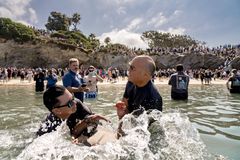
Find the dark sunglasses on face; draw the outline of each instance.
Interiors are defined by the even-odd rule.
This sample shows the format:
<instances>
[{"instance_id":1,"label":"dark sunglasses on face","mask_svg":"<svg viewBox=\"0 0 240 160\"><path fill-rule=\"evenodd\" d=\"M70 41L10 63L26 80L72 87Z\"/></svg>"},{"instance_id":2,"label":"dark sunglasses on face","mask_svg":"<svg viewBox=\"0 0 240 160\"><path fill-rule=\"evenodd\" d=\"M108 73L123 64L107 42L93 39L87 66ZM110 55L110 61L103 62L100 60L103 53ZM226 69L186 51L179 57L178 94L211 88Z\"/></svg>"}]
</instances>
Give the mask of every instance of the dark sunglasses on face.
<instances>
[{"instance_id":1,"label":"dark sunglasses on face","mask_svg":"<svg viewBox=\"0 0 240 160\"><path fill-rule=\"evenodd\" d=\"M53 107L56 108L60 108L64 107L68 106L66 107L71 108L74 104L75 98L73 97L72 99L67 102L67 104L59 106Z\"/></svg>"}]
</instances>

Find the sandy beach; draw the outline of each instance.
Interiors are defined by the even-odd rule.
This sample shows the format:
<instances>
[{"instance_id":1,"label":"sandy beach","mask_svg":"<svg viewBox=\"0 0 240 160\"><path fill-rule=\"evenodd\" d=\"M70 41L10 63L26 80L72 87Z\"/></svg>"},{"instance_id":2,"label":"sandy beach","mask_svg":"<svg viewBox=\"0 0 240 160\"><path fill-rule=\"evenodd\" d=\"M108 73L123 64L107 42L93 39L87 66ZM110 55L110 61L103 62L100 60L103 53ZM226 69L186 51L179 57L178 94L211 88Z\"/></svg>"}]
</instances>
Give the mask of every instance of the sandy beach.
<instances>
[{"instance_id":1,"label":"sandy beach","mask_svg":"<svg viewBox=\"0 0 240 160\"><path fill-rule=\"evenodd\" d=\"M6 82L0 81L0 86L22 86L35 85L35 81L33 81L29 82L28 80L20 81L20 79L12 79ZM119 84L126 84L127 80L127 79L124 80L120 79L115 83L109 82L106 80L105 79L103 83L99 82L98 85L114 84L118 85ZM168 84L168 80L170 80L166 78L164 79L160 79L162 80L156 79L155 79L154 83L157 84L164 84L164 85ZM212 80L211 83L211 84L215 85L213 84L226 84L227 80L223 80L217 79L216 80ZM192 79L190 81L190 85L201 85L201 81L200 80ZM56 83L62 85L62 81L61 80Z\"/></svg>"}]
</instances>

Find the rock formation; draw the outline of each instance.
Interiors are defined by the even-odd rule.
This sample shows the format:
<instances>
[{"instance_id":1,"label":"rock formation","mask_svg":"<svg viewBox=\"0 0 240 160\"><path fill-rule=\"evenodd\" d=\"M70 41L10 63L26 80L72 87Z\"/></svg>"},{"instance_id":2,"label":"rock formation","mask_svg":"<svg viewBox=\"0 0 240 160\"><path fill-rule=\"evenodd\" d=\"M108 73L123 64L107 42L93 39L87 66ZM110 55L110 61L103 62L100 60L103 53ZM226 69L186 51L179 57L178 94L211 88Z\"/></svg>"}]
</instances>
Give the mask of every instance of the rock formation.
<instances>
[{"instance_id":1,"label":"rock formation","mask_svg":"<svg viewBox=\"0 0 240 160\"><path fill-rule=\"evenodd\" d=\"M114 54L99 52L86 52L78 48L74 50L66 49L68 50L61 49L55 44L48 43L44 44L42 43L36 44L26 43L22 44L18 44L12 41L6 41L0 40L0 66L32 67L66 67L68 64L68 59L74 57L78 58L81 63L88 65L94 65L98 67L108 68L109 67L118 67L124 69L128 69L128 63L133 57L133 55ZM155 61L158 68L173 68L177 64L181 63L187 68L191 68L195 69L202 68L210 68L214 69L224 64L225 59L211 54L195 53L181 54L171 54L151 55ZM235 68L239 68L240 64L240 58L236 58L238 59L233 60L232 65Z\"/></svg>"}]
</instances>

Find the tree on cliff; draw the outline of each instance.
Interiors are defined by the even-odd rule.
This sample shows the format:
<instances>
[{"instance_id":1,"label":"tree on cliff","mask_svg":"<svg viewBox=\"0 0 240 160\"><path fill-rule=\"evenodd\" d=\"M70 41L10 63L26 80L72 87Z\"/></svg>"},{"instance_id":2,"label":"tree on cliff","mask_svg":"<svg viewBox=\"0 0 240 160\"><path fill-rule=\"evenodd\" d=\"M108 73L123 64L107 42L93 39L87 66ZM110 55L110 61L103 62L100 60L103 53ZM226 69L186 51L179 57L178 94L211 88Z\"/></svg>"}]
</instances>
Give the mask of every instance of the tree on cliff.
<instances>
[{"instance_id":1,"label":"tree on cliff","mask_svg":"<svg viewBox=\"0 0 240 160\"><path fill-rule=\"evenodd\" d=\"M110 37L106 37L104 40L104 44L105 42L107 46L111 41Z\"/></svg>"},{"instance_id":2,"label":"tree on cliff","mask_svg":"<svg viewBox=\"0 0 240 160\"><path fill-rule=\"evenodd\" d=\"M66 15L59 12L54 12L56 11L52 12L51 11L49 18L48 16L48 21L45 25L47 29L47 30L52 31L60 31L58 30L68 31L70 26L72 23L72 19L66 16Z\"/></svg>"},{"instance_id":3,"label":"tree on cliff","mask_svg":"<svg viewBox=\"0 0 240 160\"><path fill-rule=\"evenodd\" d=\"M72 30L77 31L77 26L80 22L81 19L80 14L76 13L74 13L71 19L72 19L72 21L74 28L74 29Z\"/></svg>"},{"instance_id":4,"label":"tree on cliff","mask_svg":"<svg viewBox=\"0 0 240 160\"><path fill-rule=\"evenodd\" d=\"M185 35L174 35L169 33L165 33L154 31L147 31L142 34L141 39L146 42L147 42L150 48L157 47L172 47L170 48L178 47L188 47L192 45L196 45L197 43L197 41L196 41L189 36Z\"/></svg>"},{"instance_id":5,"label":"tree on cliff","mask_svg":"<svg viewBox=\"0 0 240 160\"><path fill-rule=\"evenodd\" d=\"M91 33L88 38L92 46L93 49L94 47L94 49L99 47L100 46L100 42L99 39L97 39L95 34Z\"/></svg>"}]
</instances>

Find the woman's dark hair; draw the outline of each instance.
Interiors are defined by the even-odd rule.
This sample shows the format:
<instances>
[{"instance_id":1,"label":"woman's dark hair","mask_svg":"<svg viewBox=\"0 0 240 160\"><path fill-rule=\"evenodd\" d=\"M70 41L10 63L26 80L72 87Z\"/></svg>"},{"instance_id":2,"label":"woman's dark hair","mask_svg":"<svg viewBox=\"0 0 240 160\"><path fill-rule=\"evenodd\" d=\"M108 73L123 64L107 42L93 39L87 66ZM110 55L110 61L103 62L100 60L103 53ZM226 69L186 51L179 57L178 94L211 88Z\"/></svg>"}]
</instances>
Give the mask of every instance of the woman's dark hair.
<instances>
[{"instance_id":1,"label":"woman's dark hair","mask_svg":"<svg viewBox=\"0 0 240 160\"><path fill-rule=\"evenodd\" d=\"M59 102L57 98L62 95L63 95L66 89L64 86L59 85L55 85L55 86L50 87L44 92L43 97L43 102L46 107L47 107L50 112L52 111L52 110Z\"/></svg>"}]
</instances>

